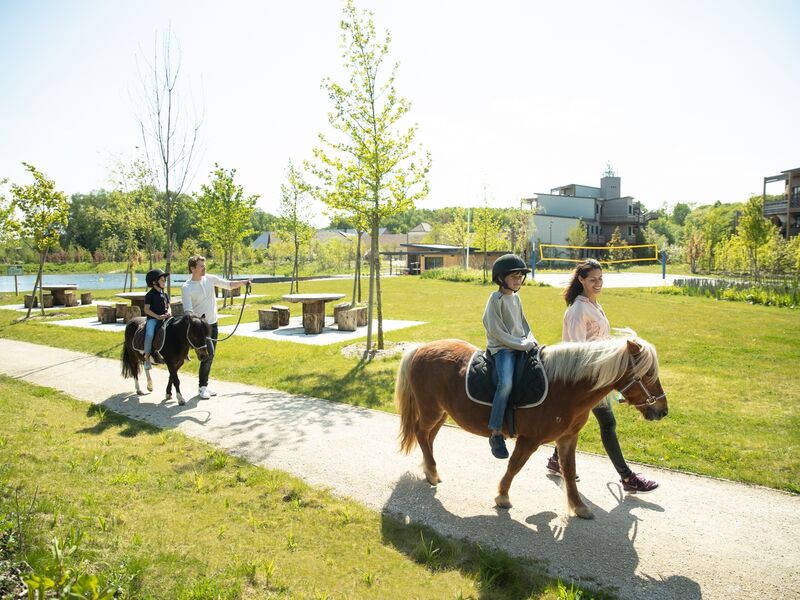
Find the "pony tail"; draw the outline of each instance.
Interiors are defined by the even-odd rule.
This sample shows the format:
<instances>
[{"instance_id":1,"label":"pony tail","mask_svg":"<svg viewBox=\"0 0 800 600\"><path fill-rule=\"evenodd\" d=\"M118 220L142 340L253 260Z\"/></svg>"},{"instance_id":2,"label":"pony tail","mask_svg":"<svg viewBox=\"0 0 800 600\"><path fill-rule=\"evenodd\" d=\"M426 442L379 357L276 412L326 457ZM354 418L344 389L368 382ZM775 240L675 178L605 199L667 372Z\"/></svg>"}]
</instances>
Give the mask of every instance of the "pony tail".
<instances>
[{"instance_id":1,"label":"pony tail","mask_svg":"<svg viewBox=\"0 0 800 600\"><path fill-rule=\"evenodd\" d=\"M419 417L416 403L408 375L411 361L417 349L413 347L403 355L397 373L395 389L395 402L400 412L400 431L398 435L400 442L400 450L405 454L410 453L417 444L416 429Z\"/></svg>"}]
</instances>

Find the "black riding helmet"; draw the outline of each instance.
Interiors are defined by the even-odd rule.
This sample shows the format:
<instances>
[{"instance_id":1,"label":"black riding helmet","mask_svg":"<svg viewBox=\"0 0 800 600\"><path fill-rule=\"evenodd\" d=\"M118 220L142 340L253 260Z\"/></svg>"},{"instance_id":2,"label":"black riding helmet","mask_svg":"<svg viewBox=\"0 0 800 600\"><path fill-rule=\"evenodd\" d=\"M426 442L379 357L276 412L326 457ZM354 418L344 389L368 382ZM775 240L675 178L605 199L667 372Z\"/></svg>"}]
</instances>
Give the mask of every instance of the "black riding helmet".
<instances>
[{"instance_id":1,"label":"black riding helmet","mask_svg":"<svg viewBox=\"0 0 800 600\"><path fill-rule=\"evenodd\" d=\"M149 271L146 275L145 280L148 287L152 286L161 276L168 277L167 273L160 269L154 269Z\"/></svg>"},{"instance_id":2,"label":"black riding helmet","mask_svg":"<svg viewBox=\"0 0 800 600\"><path fill-rule=\"evenodd\" d=\"M496 259L492 267L492 281L498 285L504 287L503 281L506 276L513 272L522 272L526 275L531 272L521 257L514 254L506 254ZM524 284L525 279L522 280Z\"/></svg>"}]
</instances>

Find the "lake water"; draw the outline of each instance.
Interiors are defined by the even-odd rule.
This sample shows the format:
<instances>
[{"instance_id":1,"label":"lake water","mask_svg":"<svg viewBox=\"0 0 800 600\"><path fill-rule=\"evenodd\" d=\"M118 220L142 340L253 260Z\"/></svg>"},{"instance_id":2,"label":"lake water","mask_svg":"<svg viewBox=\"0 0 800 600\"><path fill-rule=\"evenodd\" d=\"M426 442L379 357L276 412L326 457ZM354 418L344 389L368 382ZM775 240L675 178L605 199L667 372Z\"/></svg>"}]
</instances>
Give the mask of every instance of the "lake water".
<instances>
[{"instance_id":1,"label":"lake water","mask_svg":"<svg viewBox=\"0 0 800 600\"><path fill-rule=\"evenodd\" d=\"M122 289L125 279L125 273L114 273L112 274L43 274L44 285L77 284L80 289L91 290ZM30 275L17 276L19 293L30 292L35 282L36 274ZM14 276L0 275L0 292L15 292ZM134 289L144 291L146 290L144 273L134 274ZM182 284L190 276L187 274L179 274L171 277L171 282L173 286ZM235 274L235 279L272 278L268 275Z\"/></svg>"}]
</instances>

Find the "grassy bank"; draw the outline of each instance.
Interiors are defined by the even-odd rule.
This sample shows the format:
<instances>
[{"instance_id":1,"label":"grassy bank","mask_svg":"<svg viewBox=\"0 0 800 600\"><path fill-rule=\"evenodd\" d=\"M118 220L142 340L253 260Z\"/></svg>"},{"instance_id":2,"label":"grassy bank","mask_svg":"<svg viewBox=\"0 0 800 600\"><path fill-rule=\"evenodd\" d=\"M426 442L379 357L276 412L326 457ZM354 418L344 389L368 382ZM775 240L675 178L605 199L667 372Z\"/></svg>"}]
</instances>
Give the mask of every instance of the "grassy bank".
<instances>
[{"instance_id":1,"label":"grassy bank","mask_svg":"<svg viewBox=\"0 0 800 600\"><path fill-rule=\"evenodd\" d=\"M689 297L660 295L647 290L606 289L601 300L614 327L630 326L658 348L664 386L670 403L670 417L659 423L647 423L630 407L617 406L618 430L625 455L629 460L800 492L800 391L793 382L800 355L796 311ZM317 347L236 337L222 344L211 376L385 410L393 412L392 393L398 358L366 364L341 356L341 345ZM383 280L384 317L425 321L424 325L386 333L386 341L426 341L454 336L483 346L484 338L481 316L490 287L475 283L460 283L406 277ZM121 335L51 326L43 322L14 322L18 314L1 312L0 336L71 348L114 358L119 356ZM550 344L559 341L564 304L558 289L528 286L521 291L527 317L540 343ZM253 291L264 296L250 300L243 320L257 321L257 308L271 305L288 291L288 284L259 284ZM344 279L303 283L302 292L349 292L351 284ZM595 420L591 419L582 433L579 449L603 453ZM93 307L68 312L70 316L94 314ZM196 360L185 368L187 372L197 371ZM239 304L225 312L238 315Z\"/></svg>"},{"instance_id":2,"label":"grassy bank","mask_svg":"<svg viewBox=\"0 0 800 600\"><path fill-rule=\"evenodd\" d=\"M415 598L550 599L574 597L545 575L542 566L471 544L445 539L427 529L366 510L358 504L312 488L282 472L256 467L175 432L166 432L77 401L55 391L0 377L0 595L5 598L3 564L30 564L29 580L85 583L94 576L98 589L116 591L119 598L188 600L250 598Z\"/></svg>"}]
</instances>

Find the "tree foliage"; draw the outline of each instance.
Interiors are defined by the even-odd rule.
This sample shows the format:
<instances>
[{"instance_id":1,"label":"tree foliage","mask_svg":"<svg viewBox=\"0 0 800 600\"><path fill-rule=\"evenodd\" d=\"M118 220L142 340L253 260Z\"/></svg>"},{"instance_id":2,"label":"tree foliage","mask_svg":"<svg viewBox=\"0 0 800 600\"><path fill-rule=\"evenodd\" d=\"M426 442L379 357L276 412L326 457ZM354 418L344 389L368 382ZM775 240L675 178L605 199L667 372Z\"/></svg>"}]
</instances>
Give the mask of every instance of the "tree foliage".
<instances>
[{"instance_id":1,"label":"tree foliage","mask_svg":"<svg viewBox=\"0 0 800 600\"><path fill-rule=\"evenodd\" d=\"M252 216L258 196L245 196L242 186L234 184L236 169L226 170L215 163L215 169L209 174L209 182L202 184L200 193L195 195L195 206L197 211L199 234L200 238L210 244L218 246L223 250L223 277L230 278L233 274L233 259L235 246L254 231L250 228Z\"/></svg>"},{"instance_id":2,"label":"tree foliage","mask_svg":"<svg viewBox=\"0 0 800 600\"><path fill-rule=\"evenodd\" d=\"M58 245L60 237L68 222L68 208L67 199L64 193L55 189L55 182L36 169L33 165L23 162L24 168L34 177L34 183L27 185L12 184L11 191L15 204L22 213L22 218L19 224L21 234L31 242L40 255L38 274L33 288L32 295L39 289L39 304L44 315L44 309L41 290L42 274L47 254L50 248ZM32 303L28 310L27 316L30 316Z\"/></svg>"},{"instance_id":3,"label":"tree foliage","mask_svg":"<svg viewBox=\"0 0 800 600\"><path fill-rule=\"evenodd\" d=\"M317 192L320 199L336 212L364 216L369 225L371 237L367 343L366 354L371 351L373 306L377 307L378 349L383 348L383 341L378 232L382 222L411 208L428 193L427 173L430 166L430 157L414 146L417 126L401 127L401 121L411 108L409 102L397 94L395 87L397 64L387 67L390 39L388 31L382 41L377 38L371 13L357 10L352 1L348 0L340 26L344 66L349 75L347 82L341 84L327 78L322 85L334 107L327 117L334 135L319 135L323 147L314 149L316 164L310 167L321 183Z\"/></svg>"},{"instance_id":4,"label":"tree foliage","mask_svg":"<svg viewBox=\"0 0 800 600\"><path fill-rule=\"evenodd\" d=\"M293 265L290 286L290 293L299 293L299 265L301 252L310 248L310 243L314 233L314 229L311 224L311 206L307 196L309 189L301 174L290 161L286 174L286 182L281 185L281 198L277 228L278 233L291 243L293 251Z\"/></svg>"}]
</instances>

